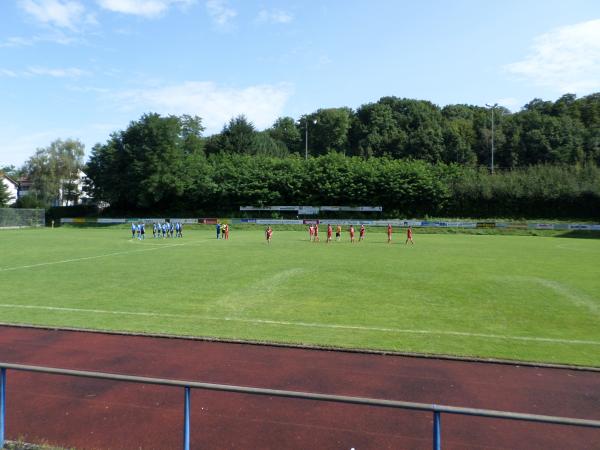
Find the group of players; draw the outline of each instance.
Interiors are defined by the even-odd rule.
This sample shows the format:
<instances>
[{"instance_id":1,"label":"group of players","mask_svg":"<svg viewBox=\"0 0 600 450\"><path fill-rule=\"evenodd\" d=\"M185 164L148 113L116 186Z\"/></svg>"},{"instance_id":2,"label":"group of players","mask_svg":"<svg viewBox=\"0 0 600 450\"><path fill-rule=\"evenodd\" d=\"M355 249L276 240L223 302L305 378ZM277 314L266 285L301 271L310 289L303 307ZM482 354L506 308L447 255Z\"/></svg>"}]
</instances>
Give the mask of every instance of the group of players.
<instances>
[{"instance_id":1,"label":"group of players","mask_svg":"<svg viewBox=\"0 0 600 450\"><path fill-rule=\"evenodd\" d=\"M309 240L315 242L320 242L319 233L319 224L311 224L309 227ZM332 241L333 233L333 227L328 223L327 230L327 238L326 243L330 243ZM355 242L355 230L353 225L350 225L348 230L350 237L351 244ZM361 224L359 232L359 242L364 240L366 231L364 225ZM342 227L338 224L336 228L335 236L337 241L341 240Z\"/></svg>"},{"instance_id":2,"label":"group of players","mask_svg":"<svg viewBox=\"0 0 600 450\"><path fill-rule=\"evenodd\" d=\"M319 224L311 224L308 228L308 239L313 242L320 242L319 235ZM350 236L350 242L354 244L356 241L355 236L356 232L354 229L354 225L350 225L348 229L348 233ZM406 239L405 244L410 243L414 245L412 234L412 228L409 226L406 231ZM358 242L365 240L365 235L366 233L365 226L361 224L358 234ZM339 242L342 236L342 226L337 224L335 231L335 240ZM333 238L333 228L330 223L327 226L327 243L331 242ZM388 244L392 244L392 233L393 231L391 223L387 225ZM270 241L268 237L266 241Z\"/></svg>"},{"instance_id":3,"label":"group of players","mask_svg":"<svg viewBox=\"0 0 600 450\"><path fill-rule=\"evenodd\" d=\"M230 229L228 224L223 224L217 223L216 226L216 238L218 239L222 239L229 240L229 233Z\"/></svg>"},{"instance_id":4,"label":"group of players","mask_svg":"<svg viewBox=\"0 0 600 450\"><path fill-rule=\"evenodd\" d=\"M183 225L179 222L174 223L167 222L163 223L153 223L153 238L183 238ZM140 240L145 239L145 225L143 222L138 224L132 222L131 227L132 239L136 238ZM216 223L216 238L228 240L230 229L228 224L224 224ZM311 224L309 227L309 240L313 242L320 242L318 224ZM407 229L407 236L405 244L414 244L412 228L409 226ZM333 236L333 227L329 223L327 226L327 238L326 243L332 242ZM273 231L270 225L265 231L265 237L269 245L271 242ZM365 227L362 223L359 229L359 242L365 240L366 231ZM350 225L348 231L351 243L355 243L355 229L353 225ZM387 242L391 244L393 230L391 224L387 224ZM335 237L337 242L341 240L342 227L338 224L336 227Z\"/></svg>"},{"instance_id":5,"label":"group of players","mask_svg":"<svg viewBox=\"0 0 600 450\"><path fill-rule=\"evenodd\" d=\"M320 242L319 233L319 224L311 224L309 227L309 240L313 242ZM331 224L327 224L327 238L326 243L332 242L333 230ZM407 237L405 244L409 242L414 245L412 229L409 225L407 229ZM351 243L355 243L355 229L353 225L350 225L348 231ZM365 238L366 231L365 227L362 223L359 230L359 238L358 242L363 241ZM387 242L391 244L393 230L391 224L387 224ZM337 242L341 240L342 227L338 224L336 228L335 237ZM267 241L271 241L268 237Z\"/></svg>"},{"instance_id":6,"label":"group of players","mask_svg":"<svg viewBox=\"0 0 600 450\"><path fill-rule=\"evenodd\" d=\"M183 238L183 224L178 222L172 223L164 222L166 223L153 223L153 238ZM136 238L139 240L145 240L145 223L141 223L132 223L131 226L132 239Z\"/></svg>"}]
</instances>

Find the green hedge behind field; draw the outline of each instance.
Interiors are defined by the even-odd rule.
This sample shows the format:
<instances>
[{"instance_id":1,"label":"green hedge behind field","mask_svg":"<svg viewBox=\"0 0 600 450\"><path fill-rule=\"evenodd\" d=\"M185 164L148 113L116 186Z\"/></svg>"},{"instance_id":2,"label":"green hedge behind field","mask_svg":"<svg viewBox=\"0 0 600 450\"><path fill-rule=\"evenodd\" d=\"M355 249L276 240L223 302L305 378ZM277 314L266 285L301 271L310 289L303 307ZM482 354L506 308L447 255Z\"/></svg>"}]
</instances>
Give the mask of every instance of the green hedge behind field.
<instances>
[{"instance_id":1,"label":"green hedge behind field","mask_svg":"<svg viewBox=\"0 0 600 450\"><path fill-rule=\"evenodd\" d=\"M217 155L193 158L168 180L155 179L150 184L146 178L151 175L139 169L128 174L120 174L115 180L109 172L94 173L94 193L97 199L109 202L112 207L104 214L110 216L147 216L167 214L196 217L240 217L239 206L304 205L383 206L383 214L377 217L411 217L440 216L456 217L561 218L594 220L600 218L600 169L593 164L583 166L569 165L540 165L489 174L488 169L441 163L433 164L425 161L351 157L333 153L315 158L282 158L239 155Z\"/></svg>"}]
</instances>

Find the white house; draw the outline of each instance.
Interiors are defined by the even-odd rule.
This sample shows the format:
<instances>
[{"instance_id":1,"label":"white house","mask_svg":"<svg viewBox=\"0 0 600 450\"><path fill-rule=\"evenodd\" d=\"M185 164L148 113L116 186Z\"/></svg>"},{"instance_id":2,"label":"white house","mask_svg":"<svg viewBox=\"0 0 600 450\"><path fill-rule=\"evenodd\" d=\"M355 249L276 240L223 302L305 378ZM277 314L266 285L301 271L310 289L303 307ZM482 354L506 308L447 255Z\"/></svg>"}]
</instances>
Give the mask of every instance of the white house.
<instances>
[{"instance_id":1,"label":"white house","mask_svg":"<svg viewBox=\"0 0 600 450\"><path fill-rule=\"evenodd\" d=\"M83 171L79 170L76 178L70 181L68 180L62 180L62 185L58 193L58 197L52 201L52 206L68 206L84 204L90 204L92 199L84 193L83 188L86 179L86 175ZM33 183L28 177L21 177L18 182L18 193L15 197L21 198L30 194Z\"/></svg>"},{"instance_id":2,"label":"white house","mask_svg":"<svg viewBox=\"0 0 600 450\"><path fill-rule=\"evenodd\" d=\"M3 183L6 187L10 198L8 204L11 205L15 203L18 197L18 182L4 173L0 173L0 177Z\"/></svg>"},{"instance_id":3,"label":"white house","mask_svg":"<svg viewBox=\"0 0 600 450\"><path fill-rule=\"evenodd\" d=\"M83 204L88 204L91 202L91 198L84 193L83 188L87 175L82 171L78 169L77 178L72 180L70 192L69 193L65 187L69 185L68 180L64 180L60 189L58 199L54 202L56 206L69 206Z\"/></svg>"}]
</instances>

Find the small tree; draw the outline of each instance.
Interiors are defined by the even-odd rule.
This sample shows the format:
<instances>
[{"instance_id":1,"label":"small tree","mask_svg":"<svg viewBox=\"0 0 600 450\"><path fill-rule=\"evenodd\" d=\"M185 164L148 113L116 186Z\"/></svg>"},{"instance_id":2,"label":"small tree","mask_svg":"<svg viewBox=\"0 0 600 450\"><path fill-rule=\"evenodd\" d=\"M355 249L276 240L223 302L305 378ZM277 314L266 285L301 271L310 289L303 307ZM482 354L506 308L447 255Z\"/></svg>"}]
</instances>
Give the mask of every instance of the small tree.
<instances>
[{"instance_id":1,"label":"small tree","mask_svg":"<svg viewBox=\"0 0 600 450\"><path fill-rule=\"evenodd\" d=\"M8 203L12 198L9 193L7 188L2 179L0 179L0 207L4 207L4 206L8 205ZM2 178L2 174L0 172L0 178Z\"/></svg>"},{"instance_id":2,"label":"small tree","mask_svg":"<svg viewBox=\"0 0 600 450\"><path fill-rule=\"evenodd\" d=\"M37 149L35 154L25 163L24 172L31 181L32 185L31 194L48 206L57 200L61 200L61 194L65 189L65 185L72 185L76 182L79 172L83 166L84 146L80 141L69 139L63 141L59 139L54 141L46 148Z\"/></svg>"}]
</instances>

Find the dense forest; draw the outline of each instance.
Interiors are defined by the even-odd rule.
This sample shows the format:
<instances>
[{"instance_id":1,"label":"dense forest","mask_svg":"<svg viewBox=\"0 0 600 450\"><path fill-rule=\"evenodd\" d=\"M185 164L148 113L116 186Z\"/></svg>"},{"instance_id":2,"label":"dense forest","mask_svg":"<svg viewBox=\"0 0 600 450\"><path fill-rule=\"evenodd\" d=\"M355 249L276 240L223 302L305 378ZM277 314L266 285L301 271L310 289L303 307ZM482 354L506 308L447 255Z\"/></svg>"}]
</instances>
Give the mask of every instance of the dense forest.
<instances>
[{"instance_id":1,"label":"dense forest","mask_svg":"<svg viewBox=\"0 0 600 450\"><path fill-rule=\"evenodd\" d=\"M267 130L258 133L244 117L233 118L220 133L207 139L203 149L207 154L229 153L263 154L280 157L290 154L303 155L307 147L310 157L336 152L347 156L405 158L419 159L434 163L440 162L491 167L492 109L468 105L449 105L441 108L427 101L389 97L383 97L378 102L362 105L355 111L349 108L321 109L296 121L289 117L280 118ZM555 102L534 99L515 114L502 107L494 107L493 126L495 168L508 169L542 163L573 163L593 161L600 164L600 92L578 99L572 94L564 95Z\"/></svg>"},{"instance_id":2,"label":"dense forest","mask_svg":"<svg viewBox=\"0 0 600 450\"><path fill-rule=\"evenodd\" d=\"M109 202L114 211L183 211L193 214L237 214L241 205L382 205L387 216L444 215L526 217L598 217L600 201L600 93L579 99L567 94L554 102L532 101L516 114L499 107L494 107L495 174L491 173L491 109L465 105L452 105L440 108L426 101L386 97L353 111L349 108L321 109L296 121L290 117L279 118L270 129L259 131L243 116L232 119L219 134L204 138L201 118L146 114L122 131L114 133L106 143L95 145L86 170L91 181L90 190L96 199Z\"/></svg>"},{"instance_id":3,"label":"dense forest","mask_svg":"<svg viewBox=\"0 0 600 450\"><path fill-rule=\"evenodd\" d=\"M320 109L297 120L290 117L278 118L270 128L259 132L245 116L233 117L218 134L205 137L201 118L189 116L165 116L149 113L130 123L126 129L114 132L106 142L95 146L84 169L90 179L86 190L98 201L109 202L112 213L174 213L196 215L239 214L239 207L246 205L362 205L383 206L386 217L436 215L483 217L534 217L599 218L600 211L600 92L579 99L568 93L554 102L534 99L515 114L499 106L485 108L469 105L449 105L441 108L427 101L390 97L352 109L344 108ZM47 150L39 149L22 169L24 173L44 181L33 185L38 199L51 199L54 192L43 192L47 186L56 186L45 178L44 167L50 167L60 181L83 164L81 143L68 140L55 142Z\"/></svg>"}]
</instances>

